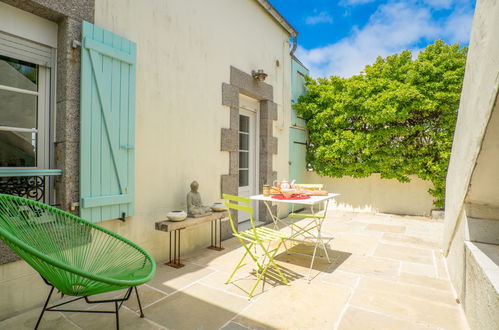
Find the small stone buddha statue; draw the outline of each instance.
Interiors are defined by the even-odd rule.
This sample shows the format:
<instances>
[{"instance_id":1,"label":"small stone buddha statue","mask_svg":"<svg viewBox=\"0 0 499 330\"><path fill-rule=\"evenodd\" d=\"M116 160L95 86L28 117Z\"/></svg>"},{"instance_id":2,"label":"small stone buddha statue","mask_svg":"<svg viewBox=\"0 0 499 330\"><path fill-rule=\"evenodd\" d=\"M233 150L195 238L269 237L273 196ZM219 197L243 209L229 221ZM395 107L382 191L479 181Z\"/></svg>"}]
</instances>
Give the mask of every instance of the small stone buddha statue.
<instances>
[{"instance_id":1,"label":"small stone buddha statue","mask_svg":"<svg viewBox=\"0 0 499 330\"><path fill-rule=\"evenodd\" d=\"M193 217L199 217L211 214L211 210L210 207L202 205L201 195L198 191L199 185L197 181L193 181L190 185L191 191L187 195L187 204L188 216Z\"/></svg>"}]
</instances>

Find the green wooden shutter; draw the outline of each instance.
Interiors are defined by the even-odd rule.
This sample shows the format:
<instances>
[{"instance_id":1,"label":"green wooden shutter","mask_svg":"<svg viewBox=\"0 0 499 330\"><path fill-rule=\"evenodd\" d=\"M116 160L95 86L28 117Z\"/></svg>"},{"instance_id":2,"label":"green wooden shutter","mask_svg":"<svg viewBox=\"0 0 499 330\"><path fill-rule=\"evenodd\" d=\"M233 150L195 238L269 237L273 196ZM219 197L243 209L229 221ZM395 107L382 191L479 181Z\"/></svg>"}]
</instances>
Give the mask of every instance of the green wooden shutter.
<instances>
[{"instance_id":1,"label":"green wooden shutter","mask_svg":"<svg viewBox=\"0 0 499 330\"><path fill-rule=\"evenodd\" d=\"M80 164L80 215L87 220L100 221L134 215L134 153L135 97L135 79L136 47L135 43L87 22L83 22L82 35L81 79Z\"/></svg>"}]
</instances>

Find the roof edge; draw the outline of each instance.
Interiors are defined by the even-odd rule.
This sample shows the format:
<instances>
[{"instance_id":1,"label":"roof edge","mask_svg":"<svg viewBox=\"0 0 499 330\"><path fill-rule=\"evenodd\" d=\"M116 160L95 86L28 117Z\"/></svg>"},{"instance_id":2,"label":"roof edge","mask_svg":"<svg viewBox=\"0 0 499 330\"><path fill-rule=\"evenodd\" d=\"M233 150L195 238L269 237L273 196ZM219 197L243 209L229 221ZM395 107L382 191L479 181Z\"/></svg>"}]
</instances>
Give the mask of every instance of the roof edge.
<instances>
[{"instance_id":1,"label":"roof edge","mask_svg":"<svg viewBox=\"0 0 499 330\"><path fill-rule=\"evenodd\" d=\"M309 68L304 65L294 54L290 56L292 57L291 58L304 68L308 71L309 71Z\"/></svg>"},{"instance_id":2,"label":"roof edge","mask_svg":"<svg viewBox=\"0 0 499 330\"><path fill-rule=\"evenodd\" d=\"M256 0L278 23L293 37L297 37L298 33L296 29L282 16L268 0Z\"/></svg>"}]
</instances>

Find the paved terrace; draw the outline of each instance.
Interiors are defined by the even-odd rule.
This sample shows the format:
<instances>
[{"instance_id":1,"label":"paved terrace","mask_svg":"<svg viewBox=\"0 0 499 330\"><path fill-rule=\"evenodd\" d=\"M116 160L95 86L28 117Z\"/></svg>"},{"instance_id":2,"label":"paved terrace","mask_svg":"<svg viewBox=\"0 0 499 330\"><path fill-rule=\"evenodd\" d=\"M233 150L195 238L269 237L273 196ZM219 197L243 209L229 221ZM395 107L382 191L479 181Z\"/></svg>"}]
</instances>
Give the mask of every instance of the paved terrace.
<instances>
[{"instance_id":1,"label":"paved terrace","mask_svg":"<svg viewBox=\"0 0 499 330\"><path fill-rule=\"evenodd\" d=\"M120 311L121 329L273 329L463 329L468 328L461 306L456 302L439 248L444 223L425 218L363 213L340 213L331 211L324 228L336 235L329 245L334 262L330 264L318 258L313 271L313 279L309 285L304 276L310 259L297 255L288 255L283 251L279 256L279 263L292 285L286 286L270 278L254 292L258 294L249 302L245 291L256 281L249 273L253 267L242 268L236 275L236 285L223 285L225 280L243 253L243 248L234 238L224 242L225 250L221 252L203 249L184 257L186 266L178 270L159 264L154 280L139 288L146 318L141 320L136 314L138 306L134 294ZM46 312L40 329L113 329L115 325L114 315ZM35 309L0 323L0 329L32 329L41 309ZM104 310L110 304L90 307ZM88 308L83 302L79 307Z\"/></svg>"}]
</instances>

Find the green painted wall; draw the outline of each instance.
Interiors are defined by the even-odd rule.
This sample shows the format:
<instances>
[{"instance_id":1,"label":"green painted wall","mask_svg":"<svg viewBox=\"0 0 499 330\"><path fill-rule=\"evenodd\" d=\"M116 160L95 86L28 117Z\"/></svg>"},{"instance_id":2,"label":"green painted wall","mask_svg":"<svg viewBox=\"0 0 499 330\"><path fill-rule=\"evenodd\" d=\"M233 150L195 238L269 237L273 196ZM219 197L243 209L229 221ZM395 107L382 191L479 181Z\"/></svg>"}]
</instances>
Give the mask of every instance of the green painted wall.
<instances>
[{"instance_id":1,"label":"green painted wall","mask_svg":"<svg viewBox=\"0 0 499 330\"><path fill-rule=\"evenodd\" d=\"M291 112L291 126L289 132L289 160L290 164L289 173L289 179L294 180L298 183L304 183L306 171L306 149L307 135L305 122L296 115L296 112L292 107ZM292 105L293 105L297 102L299 97L305 93L305 81L304 76L309 74L309 71L303 65L293 58L291 63Z\"/></svg>"}]
</instances>

